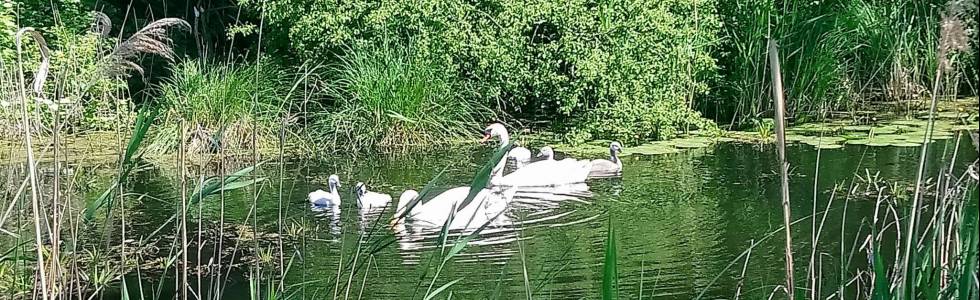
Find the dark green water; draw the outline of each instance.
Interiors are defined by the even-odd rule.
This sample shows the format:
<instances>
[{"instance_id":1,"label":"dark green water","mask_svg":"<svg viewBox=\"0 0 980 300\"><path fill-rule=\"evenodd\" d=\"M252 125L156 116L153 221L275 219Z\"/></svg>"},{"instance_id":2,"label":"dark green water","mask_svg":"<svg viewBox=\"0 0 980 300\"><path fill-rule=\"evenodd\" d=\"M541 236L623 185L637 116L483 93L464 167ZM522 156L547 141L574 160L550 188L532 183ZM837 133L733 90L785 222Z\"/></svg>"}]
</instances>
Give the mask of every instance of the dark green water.
<instances>
[{"instance_id":1,"label":"dark green water","mask_svg":"<svg viewBox=\"0 0 980 300\"><path fill-rule=\"evenodd\" d=\"M610 223L617 233L619 284L621 298L692 299L704 292L704 299L733 298L744 266L743 299L765 298L784 281L782 218L774 147L730 143L668 155L625 158L623 178L595 179L573 191L568 190L515 202L502 219L467 247L462 256L448 263L435 286L461 278L452 288L454 299L486 299L499 293L500 299L525 298L529 289L535 299L599 299L601 290L604 246ZM365 226L350 191L356 181L366 181L372 190L397 196L407 188L419 190L443 168L447 168L439 188L467 185L473 174L489 155L488 151L475 155L459 151L401 158L370 158L344 159L292 157L284 164L265 164L258 176L267 177L260 190L229 191L224 198L224 228L255 224L261 233L279 233L280 208L285 224L304 224L305 234L288 238L283 253L289 270L285 280L291 291L311 299L331 298L339 264L349 262ZM812 220L824 223L817 247L819 272L825 296L836 291L840 278L850 279L865 265L866 253L858 248L868 233L863 223L874 213L873 199L854 195L847 200L851 187L864 187L854 174L876 173L887 182L909 183L914 181L919 148L849 146L842 149L817 151L808 145L793 145L787 150L791 166L791 195L794 220L801 220L793 229L798 285L803 286L810 257ZM364 277L363 299L407 299L424 293L437 264L427 267L428 259L437 252L437 230L409 223L406 234L398 234L395 242L375 255L352 279L351 299L360 293ZM179 182L169 167L157 167L142 171L135 176L132 193L147 194L162 200L144 199L129 205L129 237L137 240L152 233L179 208ZM311 210L305 199L307 192L325 187L328 175L337 173L342 178L342 214L339 220L327 213ZM928 174L935 175L941 166L949 166L955 140L932 143ZM248 297L247 270L233 271L223 295L230 300ZM959 148L954 164L958 172L978 157L967 136ZM217 196L202 203L204 224L216 224L222 207ZM204 236L201 259L206 264L217 241L212 227ZM747 265L741 256L753 241L760 242L751 252ZM169 225L158 236L173 237L175 230ZM249 217L254 193L257 206L254 219ZM172 245L172 240L160 238L160 245ZM192 239L196 239L196 223L192 223ZM101 187L85 192L96 196ZM192 174L215 171L191 169ZM159 278L145 281L156 287ZM272 234L264 243L278 241ZM350 272L341 272L345 284ZM817 205L817 218L809 218ZM242 248L251 248L251 242L243 242ZM172 282L173 270L164 285Z\"/></svg>"}]
</instances>

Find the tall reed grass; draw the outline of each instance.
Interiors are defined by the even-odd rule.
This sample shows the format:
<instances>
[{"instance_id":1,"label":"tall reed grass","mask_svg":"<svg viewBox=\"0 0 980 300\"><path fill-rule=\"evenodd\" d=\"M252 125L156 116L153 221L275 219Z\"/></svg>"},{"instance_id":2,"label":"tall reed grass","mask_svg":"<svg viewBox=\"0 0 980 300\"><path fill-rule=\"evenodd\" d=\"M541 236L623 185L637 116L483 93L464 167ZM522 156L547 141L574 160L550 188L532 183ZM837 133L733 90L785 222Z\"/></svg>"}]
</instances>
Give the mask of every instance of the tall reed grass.
<instances>
[{"instance_id":1,"label":"tall reed grass","mask_svg":"<svg viewBox=\"0 0 980 300\"><path fill-rule=\"evenodd\" d=\"M909 0L887 1L853 0L839 1L771 1L737 0L721 4L721 14L727 18L720 62L724 66L715 99L701 104L702 110L713 111L716 121L742 124L769 115L772 109L766 92L769 84L765 79L765 41L768 36L778 40L785 54L784 65L789 115L801 121L825 118L838 111L864 110L888 102L901 112L910 112L924 107L923 97L929 96L933 80L932 71L937 64L934 44L939 42L940 18L946 0L914 1ZM955 95L960 82L968 79L971 66L951 70L949 89L942 91L948 95ZM956 60L974 61L975 53L960 53Z\"/></svg>"},{"instance_id":2,"label":"tall reed grass","mask_svg":"<svg viewBox=\"0 0 980 300\"><path fill-rule=\"evenodd\" d=\"M281 122L289 140L298 143L306 142L298 137L295 121L301 117L299 109L303 104L298 91L294 93L296 87L305 80L309 73L290 74L276 65L264 60L254 64L234 65L217 65L198 60L191 60L180 63L173 68L172 76L166 79L158 88L159 97L158 103L163 109L158 131L150 136L148 150L152 153L174 153L182 144L191 153L215 153L221 148L231 151L251 149L253 137L257 139L257 147L274 148L279 139ZM184 120L184 127L179 126L180 120ZM181 140L181 132L186 136Z\"/></svg>"},{"instance_id":3,"label":"tall reed grass","mask_svg":"<svg viewBox=\"0 0 980 300\"><path fill-rule=\"evenodd\" d=\"M316 131L322 134L324 144L348 151L356 151L415 148L453 142L472 135L485 120L493 115L487 108L473 101L466 87L456 81L454 75L447 72L448 68L414 50L413 46L386 42L378 45L353 48L339 58L340 62L330 67L327 72L332 79L328 94L335 103L336 111L325 111L319 115L321 120L314 124Z\"/></svg>"}]
</instances>

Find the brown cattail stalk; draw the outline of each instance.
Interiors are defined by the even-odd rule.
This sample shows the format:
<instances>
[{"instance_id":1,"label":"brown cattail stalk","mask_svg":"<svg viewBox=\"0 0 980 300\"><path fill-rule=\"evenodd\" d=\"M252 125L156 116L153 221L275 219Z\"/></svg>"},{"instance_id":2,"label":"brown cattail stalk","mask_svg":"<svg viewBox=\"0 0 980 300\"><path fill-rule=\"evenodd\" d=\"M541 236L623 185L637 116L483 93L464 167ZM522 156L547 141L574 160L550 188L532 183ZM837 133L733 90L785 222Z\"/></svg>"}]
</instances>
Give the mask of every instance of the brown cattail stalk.
<instances>
[{"instance_id":1,"label":"brown cattail stalk","mask_svg":"<svg viewBox=\"0 0 980 300\"><path fill-rule=\"evenodd\" d=\"M915 272L908 267L917 259L913 253L916 242L918 218L924 184L924 174L929 145L931 140L935 121L935 116L944 70L950 69L952 64L948 58L949 54L965 50L968 44L968 36L965 27L958 17L962 12L959 2L952 2L943 16L941 23L940 39L937 51L937 59L938 63L935 72L926 132L920 154L918 169L916 175L916 182L907 229L907 238L905 242L901 263L900 286L909 290L898 292L899 299L906 295L915 296Z\"/></svg>"},{"instance_id":2,"label":"brown cattail stalk","mask_svg":"<svg viewBox=\"0 0 980 300\"><path fill-rule=\"evenodd\" d=\"M19 30L15 36L19 74L18 78L20 86L22 127L24 134L25 149L27 156L31 190L32 207L35 229L35 236L38 274L40 281L42 299L48 299L49 293L42 238L40 206L41 199L38 193L39 186L34 156L32 135L29 123L29 115L27 109L28 104L22 59L22 39L25 34L29 34L39 44L42 54L42 62L35 76L34 86L36 92L39 86L43 85L43 79L46 75L49 63L46 44L40 34L31 27L26 27Z\"/></svg>"},{"instance_id":3,"label":"brown cattail stalk","mask_svg":"<svg viewBox=\"0 0 980 300\"><path fill-rule=\"evenodd\" d=\"M778 157L779 157L781 180L781 192L785 237L786 284L785 288L787 293L788 299L795 299L794 270L792 246L791 221L791 213L788 178L789 164L786 159L785 152L785 108L778 52L778 47L775 41L771 39L769 41L769 55L773 86L773 98L775 102L775 119Z\"/></svg>"}]
</instances>

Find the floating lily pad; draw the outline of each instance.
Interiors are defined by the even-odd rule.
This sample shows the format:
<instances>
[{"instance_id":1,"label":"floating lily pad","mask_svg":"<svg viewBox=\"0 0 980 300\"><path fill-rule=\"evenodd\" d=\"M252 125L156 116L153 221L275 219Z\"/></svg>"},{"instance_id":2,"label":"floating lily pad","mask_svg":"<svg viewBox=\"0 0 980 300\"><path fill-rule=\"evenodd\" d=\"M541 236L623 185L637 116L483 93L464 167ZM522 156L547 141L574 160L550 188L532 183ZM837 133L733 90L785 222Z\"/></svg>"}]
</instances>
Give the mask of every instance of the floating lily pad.
<instances>
[{"instance_id":1,"label":"floating lily pad","mask_svg":"<svg viewBox=\"0 0 980 300\"><path fill-rule=\"evenodd\" d=\"M626 149L624 150L624 154L656 155L666 154L673 153L678 153L679 150L669 145L664 142L652 142L648 143Z\"/></svg>"},{"instance_id":2,"label":"floating lily pad","mask_svg":"<svg viewBox=\"0 0 980 300\"><path fill-rule=\"evenodd\" d=\"M942 119L959 119L959 118L967 116L967 115L968 114L959 112L953 111L949 111L945 112L940 112L936 114L936 117ZM928 118L928 114L924 117Z\"/></svg>"},{"instance_id":3,"label":"floating lily pad","mask_svg":"<svg viewBox=\"0 0 980 300\"><path fill-rule=\"evenodd\" d=\"M961 125L953 125L951 128L952 131L973 130L977 130L980 126L977 125L979 124L963 124Z\"/></svg>"},{"instance_id":4,"label":"floating lily pad","mask_svg":"<svg viewBox=\"0 0 980 300\"><path fill-rule=\"evenodd\" d=\"M800 142L816 146L821 145L838 144L845 141L846 139L842 137L832 136L828 136L824 137L808 137Z\"/></svg>"},{"instance_id":5,"label":"floating lily pad","mask_svg":"<svg viewBox=\"0 0 980 300\"><path fill-rule=\"evenodd\" d=\"M812 135L821 134L828 134L833 133L838 131L844 127L840 124L828 123L810 123L794 127L791 130L795 132L803 133Z\"/></svg>"},{"instance_id":6,"label":"floating lily pad","mask_svg":"<svg viewBox=\"0 0 980 300\"><path fill-rule=\"evenodd\" d=\"M887 126L882 126L873 128L873 133L877 135L884 134L891 134L899 132L902 128L898 126L890 125L885 125Z\"/></svg>"},{"instance_id":7,"label":"floating lily pad","mask_svg":"<svg viewBox=\"0 0 980 300\"><path fill-rule=\"evenodd\" d=\"M879 135L871 139L874 140L889 142L893 142L905 140L908 138L908 135L888 134L890 135Z\"/></svg>"},{"instance_id":8,"label":"floating lily pad","mask_svg":"<svg viewBox=\"0 0 980 300\"><path fill-rule=\"evenodd\" d=\"M702 148L707 147L713 142L711 138L703 137L688 137L686 138L682 138L666 141L666 143L673 146L677 148L685 149L696 148Z\"/></svg>"},{"instance_id":9,"label":"floating lily pad","mask_svg":"<svg viewBox=\"0 0 980 300\"><path fill-rule=\"evenodd\" d=\"M814 146L818 149L830 150L835 149L839 149L844 147L843 145L835 144L821 144L823 145Z\"/></svg>"},{"instance_id":10,"label":"floating lily pad","mask_svg":"<svg viewBox=\"0 0 980 300\"><path fill-rule=\"evenodd\" d=\"M928 134L924 131L915 131L913 132L909 132L901 135L907 140L919 142L925 139ZM931 137L932 140L943 140L952 138L953 136L952 132L938 131L934 131Z\"/></svg>"},{"instance_id":11,"label":"floating lily pad","mask_svg":"<svg viewBox=\"0 0 980 300\"><path fill-rule=\"evenodd\" d=\"M846 126L842 128L846 131L851 131L866 132L870 131L873 127L869 125L849 125L851 126Z\"/></svg>"},{"instance_id":12,"label":"floating lily pad","mask_svg":"<svg viewBox=\"0 0 980 300\"><path fill-rule=\"evenodd\" d=\"M854 133L850 133L842 135L841 137L847 140L866 139L868 138L869 134L865 133L861 133L855 132Z\"/></svg>"},{"instance_id":13,"label":"floating lily pad","mask_svg":"<svg viewBox=\"0 0 980 300\"><path fill-rule=\"evenodd\" d=\"M928 121L922 120L896 120L898 121L894 121L890 122L890 124L897 125L915 127L924 127L927 125Z\"/></svg>"},{"instance_id":14,"label":"floating lily pad","mask_svg":"<svg viewBox=\"0 0 980 300\"><path fill-rule=\"evenodd\" d=\"M868 144L870 140L866 138L864 139L860 139L848 140L844 143L846 144L851 145L866 145Z\"/></svg>"},{"instance_id":15,"label":"floating lily pad","mask_svg":"<svg viewBox=\"0 0 980 300\"><path fill-rule=\"evenodd\" d=\"M807 137L809 136L794 134L789 134L785 136L785 140L789 142L797 142L802 141L810 137Z\"/></svg>"},{"instance_id":16,"label":"floating lily pad","mask_svg":"<svg viewBox=\"0 0 980 300\"><path fill-rule=\"evenodd\" d=\"M709 145L710 144L700 142L692 141L673 141L672 144L674 147L683 149L700 148L708 147Z\"/></svg>"},{"instance_id":17,"label":"floating lily pad","mask_svg":"<svg viewBox=\"0 0 980 300\"><path fill-rule=\"evenodd\" d=\"M882 136L877 136L868 140L866 144L868 146L877 147L888 146L899 143L904 143L908 142L904 136L898 135L880 135Z\"/></svg>"},{"instance_id":18,"label":"floating lily pad","mask_svg":"<svg viewBox=\"0 0 980 300\"><path fill-rule=\"evenodd\" d=\"M897 143L891 144L891 146L902 147L917 147L922 145L918 143L908 142L900 142L902 143Z\"/></svg>"},{"instance_id":19,"label":"floating lily pad","mask_svg":"<svg viewBox=\"0 0 980 300\"><path fill-rule=\"evenodd\" d=\"M606 146L601 146L585 143L587 144L571 145L559 144L552 146L554 149L578 155L591 157L594 156L608 155L609 151L608 145Z\"/></svg>"}]
</instances>

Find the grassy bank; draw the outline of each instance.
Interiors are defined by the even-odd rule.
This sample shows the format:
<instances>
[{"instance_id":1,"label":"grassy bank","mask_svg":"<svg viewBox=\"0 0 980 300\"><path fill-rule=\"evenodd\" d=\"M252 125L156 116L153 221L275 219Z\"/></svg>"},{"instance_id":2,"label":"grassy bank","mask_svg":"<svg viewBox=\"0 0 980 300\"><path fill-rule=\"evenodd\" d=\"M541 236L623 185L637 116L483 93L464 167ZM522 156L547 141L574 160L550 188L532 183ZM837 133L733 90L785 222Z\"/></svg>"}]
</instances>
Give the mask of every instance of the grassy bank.
<instances>
[{"instance_id":1,"label":"grassy bank","mask_svg":"<svg viewBox=\"0 0 980 300\"><path fill-rule=\"evenodd\" d=\"M170 35L165 31L145 35L163 39L142 49L176 61L172 72L144 73L152 80L147 89L131 91L121 77L98 70L122 70L145 63L114 45L127 45L106 31L121 15L95 17L81 12L78 3L62 18L74 20L61 25L37 21L45 16L35 11L20 22L39 22L52 42L50 78L39 101L27 101L33 130L52 133L51 104L58 104L61 125L70 131L111 130L132 120L133 112L144 106L167 110L160 133L153 133L156 152L171 152L182 134L202 152L222 142L239 149L255 140L262 148L281 139L311 149L353 152L426 147L460 138L496 119L516 127L560 133L561 142L578 143L594 140L617 140L630 144L674 138L695 130L710 131L719 126L745 130L771 116L765 40L772 36L782 47L789 114L798 123L886 112L910 115L926 106L923 100L932 94L942 15L968 16L977 10L970 0L948 11L949 1L703 1L675 0L655 5L588 4L553 5L545 0L526 4L504 1L488 6L456 1L426 11L414 4L388 3L377 7L353 3L318 6L291 0L276 0L267 7L251 1L241 2L242 15L220 32L232 43L248 44L217 54L177 57L165 47L175 40L199 43L200 33ZM4 103L0 128L10 138L19 133L17 75L24 74L25 84L35 79L39 51L29 41L20 71L12 43L5 44L2 68ZM940 80L944 100L976 95L976 42L970 42L947 54L948 70ZM6 33L30 24L14 22L16 15L37 7L18 3L3 10ZM264 16L271 26L259 33L252 17ZM976 24L968 18L961 29L975 40ZM264 49L272 56L256 66L253 58ZM107 24L92 30L83 24L96 21ZM104 68L103 62L125 62L116 68ZM147 100L134 104L131 92ZM112 55L130 55L121 61ZM233 120L219 127L216 122Z\"/></svg>"}]
</instances>

